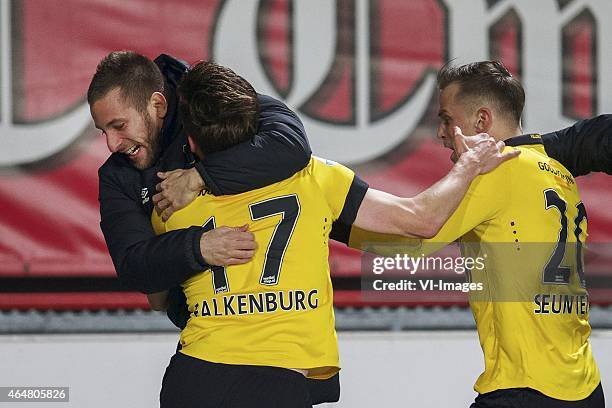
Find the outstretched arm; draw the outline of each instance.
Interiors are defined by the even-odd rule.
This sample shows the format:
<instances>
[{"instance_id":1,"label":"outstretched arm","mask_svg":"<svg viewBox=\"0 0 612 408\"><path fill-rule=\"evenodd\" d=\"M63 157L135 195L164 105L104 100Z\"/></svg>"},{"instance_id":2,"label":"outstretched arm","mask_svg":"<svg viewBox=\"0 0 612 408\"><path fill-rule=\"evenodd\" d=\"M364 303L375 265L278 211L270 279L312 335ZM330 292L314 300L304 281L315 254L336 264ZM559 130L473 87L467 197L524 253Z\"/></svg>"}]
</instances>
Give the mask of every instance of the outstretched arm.
<instances>
[{"instance_id":1,"label":"outstretched arm","mask_svg":"<svg viewBox=\"0 0 612 408\"><path fill-rule=\"evenodd\" d=\"M457 128L455 136L455 143L458 147L457 152L462 155L449 173L441 180L415 197L407 198L398 197L378 190L369 189L365 196L355 219L354 226L366 230L378 233L392 234L404 236L415 236L429 238L435 236L460 204L472 181L476 176L490 171L504 162L517 156L519 152L515 150L502 153L503 143L496 144L491 137L480 137L473 149L467 146L459 128Z\"/></svg>"}]
</instances>

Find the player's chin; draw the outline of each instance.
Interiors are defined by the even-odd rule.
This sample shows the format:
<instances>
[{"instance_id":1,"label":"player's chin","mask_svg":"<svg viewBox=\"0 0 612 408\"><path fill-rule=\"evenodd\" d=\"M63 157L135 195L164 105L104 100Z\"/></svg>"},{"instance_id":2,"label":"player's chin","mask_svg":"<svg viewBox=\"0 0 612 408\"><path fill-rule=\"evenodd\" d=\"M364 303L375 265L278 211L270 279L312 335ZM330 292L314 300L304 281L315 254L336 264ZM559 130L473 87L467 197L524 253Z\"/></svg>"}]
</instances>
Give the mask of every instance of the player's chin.
<instances>
[{"instance_id":1,"label":"player's chin","mask_svg":"<svg viewBox=\"0 0 612 408\"><path fill-rule=\"evenodd\" d=\"M139 170L144 170L149 168L154 164L153 161L152 157L148 153L142 156L144 157L141 157L135 160L133 160L133 165Z\"/></svg>"}]
</instances>

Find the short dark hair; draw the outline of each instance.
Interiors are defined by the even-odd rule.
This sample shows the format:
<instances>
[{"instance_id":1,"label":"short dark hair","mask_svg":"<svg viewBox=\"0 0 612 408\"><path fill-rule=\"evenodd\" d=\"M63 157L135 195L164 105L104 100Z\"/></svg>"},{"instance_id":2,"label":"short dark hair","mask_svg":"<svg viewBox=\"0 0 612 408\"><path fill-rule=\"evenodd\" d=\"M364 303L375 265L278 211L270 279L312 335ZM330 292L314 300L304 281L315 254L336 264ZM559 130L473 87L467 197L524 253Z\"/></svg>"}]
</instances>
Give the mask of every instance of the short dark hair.
<instances>
[{"instance_id":1,"label":"short dark hair","mask_svg":"<svg viewBox=\"0 0 612 408\"><path fill-rule=\"evenodd\" d=\"M144 112L152 94L156 92L164 92L164 78L158 66L148 58L132 51L116 51L110 53L100 61L90 83L87 95L87 99L90 106L103 97L111 90L119 88L124 98L140 112Z\"/></svg>"},{"instance_id":2,"label":"short dark hair","mask_svg":"<svg viewBox=\"0 0 612 408\"><path fill-rule=\"evenodd\" d=\"M525 102L525 92L520 82L512 76L506 67L499 61L481 61L453 67L452 63L446 64L439 72L437 78L438 88L442 90L453 83L457 83L459 87L459 97L463 99L476 98L488 99L497 105L501 113L519 125Z\"/></svg>"},{"instance_id":3,"label":"short dark hair","mask_svg":"<svg viewBox=\"0 0 612 408\"><path fill-rule=\"evenodd\" d=\"M210 61L203 61L194 65L184 77L178 87L180 115L187 134L192 138L195 144L203 154L224 150L248 139L256 132L259 114L259 106L256 92L251 84L230 69Z\"/></svg>"}]
</instances>

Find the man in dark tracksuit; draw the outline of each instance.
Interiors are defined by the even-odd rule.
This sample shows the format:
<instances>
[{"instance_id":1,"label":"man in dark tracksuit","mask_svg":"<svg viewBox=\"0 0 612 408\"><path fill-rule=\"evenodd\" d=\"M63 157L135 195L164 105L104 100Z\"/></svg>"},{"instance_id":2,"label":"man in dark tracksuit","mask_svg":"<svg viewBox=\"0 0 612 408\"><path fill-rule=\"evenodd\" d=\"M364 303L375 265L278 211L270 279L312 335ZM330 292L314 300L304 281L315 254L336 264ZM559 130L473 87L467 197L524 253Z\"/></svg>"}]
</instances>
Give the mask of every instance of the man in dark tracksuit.
<instances>
[{"instance_id":1,"label":"man in dark tracksuit","mask_svg":"<svg viewBox=\"0 0 612 408\"><path fill-rule=\"evenodd\" d=\"M215 195L236 194L282 180L302 169L309 160L310 150L302 124L297 117L280 102L262 96L260 100L262 106L260 132L249 142L228 150L207 155L202 162L195 163L187 144L186 136L177 117L175 87L186 69L184 64L170 57L163 55L154 60L161 70L166 82L164 92L168 101L168 111L161 130L161 155L154 167L140 171L133 166L124 154L114 153L99 170L100 185L101 226L120 280L126 286L147 293L171 289L168 317L180 328L184 327L188 316L185 301L179 285L190 277L209 267L199 249L203 231L197 227L172 232L156 237L150 223L154 187L158 180L155 172L195 166L208 189ZM612 172L612 115L603 115L596 118L579 122L570 128L544 135L543 139L548 154L562 163L577 177L592 171ZM339 394L338 376L326 381L311 381L312 403L337 401ZM331 237L341 242L348 243L350 227L334 224Z\"/></svg>"},{"instance_id":2,"label":"man in dark tracksuit","mask_svg":"<svg viewBox=\"0 0 612 408\"><path fill-rule=\"evenodd\" d=\"M289 177L306 166L310 159L311 152L302 123L292 111L279 101L263 95L259 97L261 108L258 133L251 140L226 151L210 154L201 162L196 162L189 148L182 124L178 120L176 90L177 83L188 68L183 62L163 54L154 60L164 78L163 92L168 105L159 136L159 156L152 167L139 170L125 153L114 152L99 170L99 195L102 230L119 279L123 286L145 293L152 293L173 288L169 300L168 316L176 326L182 329L188 318L185 300L180 285L183 281L209 267L200 247L208 245L217 246L225 242L219 239L215 242L203 239L203 228L193 227L156 236L151 226L150 218L153 207L152 199L158 179L156 172L195 167L208 190L215 195L234 194L265 186ZM339 395L338 375L327 381L310 380L313 403L338 401ZM105 124L100 125L106 135Z\"/></svg>"}]
</instances>

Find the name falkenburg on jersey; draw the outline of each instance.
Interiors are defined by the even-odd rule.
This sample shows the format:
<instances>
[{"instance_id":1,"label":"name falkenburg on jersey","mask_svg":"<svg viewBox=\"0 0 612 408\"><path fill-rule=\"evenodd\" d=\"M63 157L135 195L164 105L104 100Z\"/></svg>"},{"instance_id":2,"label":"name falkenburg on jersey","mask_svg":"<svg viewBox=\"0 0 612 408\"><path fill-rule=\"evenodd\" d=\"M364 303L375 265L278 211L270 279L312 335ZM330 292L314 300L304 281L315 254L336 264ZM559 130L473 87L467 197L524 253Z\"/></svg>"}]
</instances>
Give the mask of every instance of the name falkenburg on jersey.
<instances>
[{"instance_id":1,"label":"name falkenburg on jersey","mask_svg":"<svg viewBox=\"0 0 612 408\"><path fill-rule=\"evenodd\" d=\"M210 299L206 299L193 305L193 316L198 317L248 315L254 314L296 311L317 309L319 301L317 289L313 289L308 292L302 290L274 291L243 294L225 295L219 298L215 297Z\"/></svg>"}]
</instances>

